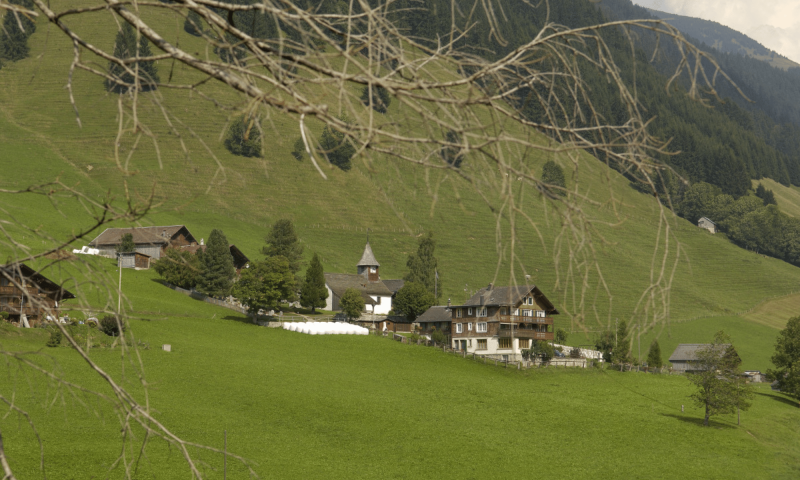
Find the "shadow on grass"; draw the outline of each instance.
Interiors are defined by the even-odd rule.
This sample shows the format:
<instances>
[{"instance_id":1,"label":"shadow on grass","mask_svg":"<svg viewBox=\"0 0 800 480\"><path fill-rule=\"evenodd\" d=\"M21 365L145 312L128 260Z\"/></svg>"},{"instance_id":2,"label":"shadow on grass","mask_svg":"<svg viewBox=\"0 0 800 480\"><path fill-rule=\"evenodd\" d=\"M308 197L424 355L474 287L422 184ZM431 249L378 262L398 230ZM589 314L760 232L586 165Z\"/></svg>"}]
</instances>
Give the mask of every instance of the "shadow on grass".
<instances>
[{"instance_id":1,"label":"shadow on grass","mask_svg":"<svg viewBox=\"0 0 800 480\"><path fill-rule=\"evenodd\" d=\"M255 324L252 318L248 316L244 315L228 315L221 318L224 320L228 320L235 321L248 324Z\"/></svg>"},{"instance_id":2,"label":"shadow on grass","mask_svg":"<svg viewBox=\"0 0 800 480\"><path fill-rule=\"evenodd\" d=\"M665 413L661 413L660 415L677 419L681 421L701 427L705 427L704 422L704 418L700 417L692 417L684 415L676 414ZM709 419L709 428L728 429L732 429L737 427L727 424L721 423L713 419Z\"/></svg>"},{"instance_id":3,"label":"shadow on grass","mask_svg":"<svg viewBox=\"0 0 800 480\"><path fill-rule=\"evenodd\" d=\"M773 399L777 401L796 408L799 406L798 401L792 399L784 394L767 393L755 392L757 395Z\"/></svg>"}]
</instances>

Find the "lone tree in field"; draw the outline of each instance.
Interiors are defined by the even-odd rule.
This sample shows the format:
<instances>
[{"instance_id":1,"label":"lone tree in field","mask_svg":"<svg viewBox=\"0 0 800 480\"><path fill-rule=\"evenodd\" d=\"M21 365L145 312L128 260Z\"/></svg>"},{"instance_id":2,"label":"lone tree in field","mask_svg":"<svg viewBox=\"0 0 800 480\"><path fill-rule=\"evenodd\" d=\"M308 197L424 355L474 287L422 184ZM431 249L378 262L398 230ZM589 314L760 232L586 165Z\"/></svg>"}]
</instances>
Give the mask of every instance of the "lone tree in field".
<instances>
[{"instance_id":1,"label":"lone tree in field","mask_svg":"<svg viewBox=\"0 0 800 480\"><path fill-rule=\"evenodd\" d=\"M339 304L341 311L347 316L348 320L354 320L360 318L365 306L364 300L359 290L352 288L348 288L341 297Z\"/></svg>"},{"instance_id":2,"label":"lone tree in field","mask_svg":"<svg viewBox=\"0 0 800 480\"><path fill-rule=\"evenodd\" d=\"M5 59L11 61L16 61L28 57L29 51L27 40L34 31L36 27L34 22L24 15L15 15L11 12L7 11L3 19L2 27L0 27L0 59ZM33 9L33 4L31 0L10 0L8 3L25 7L29 9ZM20 30L20 22L23 26Z\"/></svg>"},{"instance_id":3,"label":"lone tree in field","mask_svg":"<svg viewBox=\"0 0 800 480\"><path fill-rule=\"evenodd\" d=\"M338 167L345 172L351 170L351 160L356 150L350 141L346 138L344 133L327 125L323 130L319 143L321 149L321 153L328 159L330 163ZM342 121L349 123L345 117Z\"/></svg>"},{"instance_id":4,"label":"lone tree in field","mask_svg":"<svg viewBox=\"0 0 800 480\"><path fill-rule=\"evenodd\" d=\"M186 289L193 289L197 286L203 271L202 255L199 250L197 254L172 248L168 248L164 256L158 259L153 265L154 270L166 281L171 284Z\"/></svg>"},{"instance_id":5,"label":"lone tree in field","mask_svg":"<svg viewBox=\"0 0 800 480\"><path fill-rule=\"evenodd\" d=\"M423 284L411 281L413 282L406 282L402 288L397 293L392 305L396 314L403 315L410 321L413 321L435 304L436 300L433 294Z\"/></svg>"},{"instance_id":6,"label":"lone tree in field","mask_svg":"<svg viewBox=\"0 0 800 480\"><path fill-rule=\"evenodd\" d=\"M562 168L552 160L544 163L541 181L549 186L556 187L549 190L559 195L566 195L566 182L564 173Z\"/></svg>"},{"instance_id":7,"label":"lone tree in field","mask_svg":"<svg viewBox=\"0 0 800 480\"><path fill-rule=\"evenodd\" d=\"M328 292L325 283L323 268L317 254L315 253L306 272L305 280L301 289L300 302L302 306L311 308L313 313L318 308L322 308L326 306L326 300L328 297Z\"/></svg>"},{"instance_id":8,"label":"lone tree in field","mask_svg":"<svg viewBox=\"0 0 800 480\"><path fill-rule=\"evenodd\" d=\"M242 116L238 116L232 121L228 129L224 142L225 148L235 155L247 157L260 157L262 152L262 145L261 132L257 124L258 118Z\"/></svg>"},{"instance_id":9,"label":"lone tree in field","mask_svg":"<svg viewBox=\"0 0 800 480\"><path fill-rule=\"evenodd\" d=\"M777 367L775 370L770 369L767 373L768 377L773 380L777 380L779 388L783 392L792 395L800 401L800 316L789 319L786 326L779 334L776 342L775 353L771 359L772 363Z\"/></svg>"},{"instance_id":10,"label":"lone tree in field","mask_svg":"<svg viewBox=\"0 0 800 480\"><path fill-rule=\"evenodd\" d=\"M129 72L125 67L114 61L109 61L108 73L113 79L105 79L106 90L116 93L125 93L138 87L140 91L148 91L156 89L159 82L156 64L151 60L145 60L127 64L127 68L136 73L138 67L138 75ZM116 37L114 48L114 57L120 60L125 60L132 57L148 57L152 55L149 45L149 40L142 35L137 42L137 32L129 23L123 23L121 28Z\"/></svg>"},{"instance_id":11,"label":"lone tree in field","mask_svg":"<svg viewBox=\"0 0 800 480\"><path fill-rule=\"evenodd\" d=\"M647 361L648 367L659 368L663 367L663 362L661 354L660 346L657 340L654 339L651 344L648 353L647 357Z\"/></svg>"},{"instance_id":12,"label":"lone tree in field","mask_svg":"<svg viewBox=\"0 0 800 480\"><path fill-rule=\"evenodd\" d=\"M305 145L302 139L302 137L298 137L293 145L293 149L291 154L296 160L301 161L305 158L306 154Z\"/></svg>"},{"instance_id":13,"label":"lone tree in field","mask_svg":"<svg viewBox=\"0 0 800 480\"><path fill-rule=\"evenodd\" d=\"M277 308L281 300L294 301L297 287L294 275L290 268L288 260L281 256L274 256L262 261L253 262L249 268L243 270L241 276L232 289L232 294L243 304L247 306L250 313L255 314L261 309L270 309Z\"/></svg>"},{"instance_id":14,"label":"lone tree in field","mask_svg":"<svg viewBox=\"0 0 800 480\"><path fill-rule=\"evenodd\" d=\"M371 100L373 110L383 114L386 113L391 102L391 96L386 88L379 86L373 86L372 89L372 102ZM360 99L366 106L370 106L370 101L369 86L364 86Z\"/></svg>"},{"instance_id":15,"label":"lone tree in field","mask_svg":"<svg viewBox=\"0 0 800 480\"><path fill-rule=\"evenodd\" d=\"M296 274L300 270L302 257L303 247L300 243L292 222L290 219L282 219L275 222L265 240L267 245L262 248L262 252L266 257L283 256L288 260L292 272Z\"/></svg>"},{"instance_id":16,"label":"lone tree in field","mask_svg":"<svg viewBox=\"0 0 800 480\"><path fill-rule=\"evenodd\" d=\"M202 256L203 264L203 273L198 282L198 289L210 296L215 297L226 297L230 292L235 274L235 270L233 258L230 252L230 245L224 233L220 230L214 229L211 233L208 241L206 245L206 249Z\"/></svg>"},{"instance_id":17,"label":"lone tree in field","mask_svg":"<svg viewBox=\"0 0 800 480\"><path fill-rule=\"evenodd\" d=\"M612 353L611 358L614 363L631 363L631 358L630 354L631 346L631 340L626 322L623 320L619 322L616 334L615 345Z\"/></svg>"},{"instance_id":18,"label":"lone tree in field","mask_svg":"<svg viewBox=\"0 0 800 480\"><path fill-rule=\"evenodd\" d=\"M422 284L433 296L437 304L442 294L441 282L438 272L438 261L434 255L435 247L436 244L432 232L428 232L426 235L420 238L417 251L408 257L406 265L409 271L404 277L405 282L414 282Z\"/></svg>"},{"instance_id":19,"label":"lone tree in field","mask_svg":"<svg viewBox=\"0 0 800 480\"><path fill-rule=\"evenodd\" d=\"M135 251L135 244L133 239L133 235L131 233L127 233L122 235L120 244L116 247L117 253L127 253Z\"/></svg>"},{"instance_id":20,"label":"lone tree in field","mask_svg":"<svg viewBox=\"0 0 800 480\"><path fill-rule=\"evenodd\" d=\"M747 410L751 403L750 401L754 395L750 386L746 384L739 368L741 360L732 344L729 336L721 331L716 334L712 343L699 349L696 353L696 359L693 363L693 369L699 373L688 374L689 381L696 386L697 390L691 397L697 405L705 409L704 425L708 426L710 417L719 414L732 414L738 410Z\"/></svg>"}]
</instances>

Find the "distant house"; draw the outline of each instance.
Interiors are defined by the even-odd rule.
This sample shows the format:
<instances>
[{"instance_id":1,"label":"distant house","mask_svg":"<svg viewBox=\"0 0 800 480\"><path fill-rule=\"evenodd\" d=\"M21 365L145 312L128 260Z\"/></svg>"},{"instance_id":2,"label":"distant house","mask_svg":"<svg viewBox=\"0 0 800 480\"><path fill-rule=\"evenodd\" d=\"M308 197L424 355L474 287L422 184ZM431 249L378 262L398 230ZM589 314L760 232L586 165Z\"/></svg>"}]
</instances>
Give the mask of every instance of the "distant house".
<instances>
[{"instance_id":1,"label":"distant house","mask_svg":"<svg viewBox=\"0 0 800 480\"><path fill-rule=\"evenodd\" d=\"M360 326L371 328L380 331L408 333L412 331L414 322L408 320L405 316L393 315L389 315L384 317L373 317L373 319L365 318L358 319L354 323Z\"/></svg>"},{"instance_id":2,"label":"distant house","mask_svg":"<svg viewBox=\"0 0 800 480\"><path fill-rule=\"evenodd\" d=\"M451 331L452 316L449 307L445 306L433 306L417 318L415 322L420 328L422 334L429 335L436 331L441 331L449 336Z\"/></svg>"},{"instance_id":3,"label":"distant house","mask_svg":"<svg viewBox=\"0 0 800 480\"><path fill-rule=\"evenodd\" d=\"M711 346L708 344L679 344L668 360L672 365L674 371L688 373L695 373L703 370L697 365L697 354L701 349ZM728 345L725 345L725 349L727 350Z\"/></svg>"},{"instance_id":4,"label":"distant house","mask_svg":"<svg viewBox=\"0 0 800 480\"><path fill-rule=\"evenodd\" d=\"M118 254L118 266L125 268L146 269L150 269L151 258L150 256L137 252L126 252Z\"/></svg>"},{"instance_id":5,"label":"distant house","mask_svg":"<svg viewBox=\"0 0 800 480\"><path fill-rule=\"evenodd\" d=\"M8 312L10 321L19 323L25 326L35 326L48 317L58 318L60 314L61 303L65 300L75 298L75 295L68 291L58 284L50 280L40 273L24 264L9 264L0 267L0 311Z\"/></svg>"},{"instance_id":6,"label":"distant house","mask_svg":"<svg viewBox=\"0 0 800 480\"><path fill-rule=\"evenodd\" d=\"M554 340L553 315L559 314L553 303L534 285L511 287L495 287L491 284L476 293L462 305L450 306L452 329L451 329L453 348L468 352L489 355L500 355L505 359L513 361L522 359L521 351L530 348L533 340Z\"/></svg>"},{"instance_id":7,"label":"distant house","mask_svg":"<svg viewBox=\"0 0 800 480\"><path fill-rule=\"evenodd\" d=\"M698 227L702 228L707 230L713 234L715 234L717 230L716 225L715 223L706 217L703 217L698 220Z\"/></svg>"},{"instance_id":8,"label":"distant house","mask_svg":"<svg viewBox=\"0 0 800 480\"><path fill-rule=\"evenodd\" d=\"M250 260L234 244L230 244L229 247L237 274L240 273L243 268L248 268ZM179 248L183 251L188 251L195 254L199 251L205 251L207 247L201 238L201 244L186 245Z\"/></svg>"},{"instance_id":9,"label":"distant house","mask_svg":"<svg viewBox=\"0 0 800 480\"><path fill-rule=\"evenodd\" d=\"M339 302L345 291L350 288L358 290L364 299L366 312L374 314L388 314L392 309L392 301L397 292L404 284L403 280L388 280L384 281L380 279L379 271L380 265L373 254L370 244L367 243L361 259L357 264L357 274L324 273L328 296L325 309L335 311L340 309Z\"/></svg>"},{"instance_id":10,"label":"distant house","mask_svg":"<svg viewBox=\"0 0 800 480\"><path fill-rule=\"evenodd\" d=\"M170 226L139 227L133 228L108 228L89 243L89 247L96 248L100 251L99 255L111 258L116 258L117 248L121 245L123 236L131 233L135 247L135 251L157 260L163 255L167 248L177 248L190 245L197 245L197 241L183 224Z\"/></svg>"}]
</instances>

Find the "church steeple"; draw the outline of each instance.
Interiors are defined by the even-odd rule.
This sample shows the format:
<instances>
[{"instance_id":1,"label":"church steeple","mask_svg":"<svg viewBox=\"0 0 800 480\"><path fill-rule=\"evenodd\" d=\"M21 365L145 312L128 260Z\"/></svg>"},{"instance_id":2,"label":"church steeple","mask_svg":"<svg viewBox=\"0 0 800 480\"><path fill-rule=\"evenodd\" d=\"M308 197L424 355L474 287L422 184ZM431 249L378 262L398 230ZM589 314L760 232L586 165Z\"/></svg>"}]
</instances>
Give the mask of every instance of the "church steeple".
<instances>
[{"instance_id":1,"label":"church steeple","mask_svg":"<svg viewBox=\"0 0 800 480\"><path fill-rule=\"evenodd\" d=\"M379 281L379 268L380 266L373 253L368 240L361 258L357 265L357 270L358 274L366 276L369 281Z\"/></svg>"}]
</instances>

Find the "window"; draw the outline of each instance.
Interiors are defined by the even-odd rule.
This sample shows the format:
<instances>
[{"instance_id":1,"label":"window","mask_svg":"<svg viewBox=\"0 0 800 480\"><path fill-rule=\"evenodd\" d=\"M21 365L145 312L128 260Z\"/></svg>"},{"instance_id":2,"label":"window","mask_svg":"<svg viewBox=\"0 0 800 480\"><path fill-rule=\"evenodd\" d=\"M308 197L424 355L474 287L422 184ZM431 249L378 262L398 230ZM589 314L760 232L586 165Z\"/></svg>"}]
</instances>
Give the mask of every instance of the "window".
<instances>
[{"instance_id":1,"label":"window","mask_svg":"<svg viewBox=\"0 0 800 480\"><path fill-rule=\"evenodd\" d=\"M463 324L461 323L457 323L456 326L456 333L462 333L463 329Z\"/></svg>"},{"instance_id":2,"label":"window","mask_svg":"<svg viewBox=\"0 0 800 480\"><path fill-rule=\"evenodd\" d=\"M472 308L470 308L472 307L468 308L467 315L471 316L472 314Z\"/></svg>"},{"instance_id":3,"label":"window","mask_svg":"<svg viewBox=\"0 0 800 480\"><path fill-rule=\"evenodd\" d=\"M529 349L530 347L530 339L519 339L519 348L522 349Z\"/></svg>"},{"instance_id":4,"label":"window","mask_svg":"<svg viewBox=\"0 0 800 480\"><path fill-rule=\"evenodd\" d=\"M381 303L381 301L382 297L378 296L376 302L377 305L380 305Z\"/></svg>"},{"instance_id":5,"label":"window","mask_svg":"<svg viewBox=\"0 0 800 480\"><path fill-rule=\"evenodd\" d=\"M503 330L507 330L511 329L511 324L505 323L501 323L500 325L500 329Z\"/></svg>"},{"instance_id":6,"label":"window","mask_svg":"<svg viewBox=\"0 0 800 480\"><path fill-rule=\"evenodd\" d=\"M4 277L3 276L0 280L0 286L7 286L9 285L9 281L8 278Z\"/></svg>"},{"instance_id":7,"label":"window","mask_svg":"<svg viewBox=\"0 0 800 480\"><path fill-rule=\"evenodd\" d=\"M514 309L512 315L514 316L518 316L519 314L519 309Z\"/></svg>"},{"instance_id":8,"label":"window","mask_svg":"<svg viewBox=\"0 0 800 480\"><path fill-rule=\"evenodd\" d=\"M472 325L473 325L471 322L467 324L468 328L468 331L472 331Z\"/></svg>"},{"instance_id":9,"label":"window","mask_svg":"<svg viewBox=\"0 0 800 480\"><path fill-rule=\"evenodd\" d=\"M487 340L485 339L478 339L477 342L477 349L482 350L488 349L487 348Z\"/></svg>"},{"instance_id":10,"label":"window","mask_svg":"<svg viewBox=\"0 0 800 480\"><path fill-rule=\"evenodd\" d=\"M377 273L377 268L373 266L374 267L370 267L370 273Z\"/></svg>"},{"instance_id":11,"label":"window","mask_svg":"<svg viewBox=\"0 0 800 480\"><path fill-rule=\"evenodd\" d=\"M523 315L523 317L532 317L533 315L533 311L528 309L524 309L523 311L522 309Z\"/></svg>"},{"instance_id":12,"label":"window","mask_svg":"<svg viewBox=\"0 0 800 480\"><path fill-rule=\"evenodd\" d=\"M487 332L488 326L487 322L478 322L476 325L476 331L482 333L483 333Z\"/></svg>"},{"instance_id":13,"label":"window","mask_svg":"<svg viewBox=\"0 0 800 480\"><path fill-rule=\"evenodd\" d=\"M512 348L511 345L511 338L500 338L499 341L499 348L502 349L508 349Z\"/></svg>"},{"instance_id":14,"label":"window","mask_svg":"<svg viewBox=\"0 0 800 480\"><path fill-rule=\"evenodd\" d=\"M477 309L477 316L480 317L486 317L487 315L487 308L485 307L481 307Z\"/></svg>"},{"instance_id":15,"label":"window","mask_svg":"<svg viewBox=\"0 0 800 480\"><path fill-rule=\"evenodd\" d=\"M542 310L536 310L536 317L541 318L547 317L546 316L546 312Z\"/></svg>"},{"instance_id":16,"label":"window","mask_svg":"<svg viewBox=\"0 0 800 480\"><path fill-rule=\"evenodd\" d=\"M456 308L456 318L462 318L462 309L458 308L457 310Z\"/></svg>"},{"instance_id":17,"label":"window","mask_svg":"<svg viewBox=\"0 0 800 480\"><path fill-rule=\"evenodd\" d=\"M534 299L532 297L528 297L527 299L528 301L528 305L533 305L534 303Z\"/></svg>"},{"instance_id":18,"label":"window","mask_svg":"<svg viewBox=\"0 0 800 480\"><path fill-rule=\"evenodd\" d=\"M468 340L468 345L471 349L472 345L472 340L470 340L472 339Z\"/></svg>"},{"instance_id":19,"label":"window","mask_svg":"<svg viewBox=\"0 0 800 480\"><path fill-rule=\"evenodd\" d=\"M507 307L501 307L500 310L500 314L503 315L507 315Z\"/></svg>"}]
</instances>

